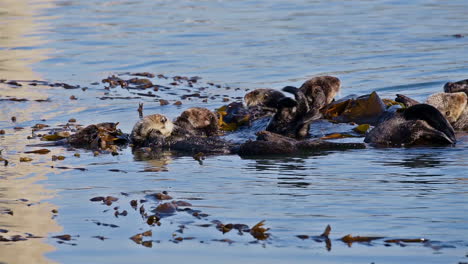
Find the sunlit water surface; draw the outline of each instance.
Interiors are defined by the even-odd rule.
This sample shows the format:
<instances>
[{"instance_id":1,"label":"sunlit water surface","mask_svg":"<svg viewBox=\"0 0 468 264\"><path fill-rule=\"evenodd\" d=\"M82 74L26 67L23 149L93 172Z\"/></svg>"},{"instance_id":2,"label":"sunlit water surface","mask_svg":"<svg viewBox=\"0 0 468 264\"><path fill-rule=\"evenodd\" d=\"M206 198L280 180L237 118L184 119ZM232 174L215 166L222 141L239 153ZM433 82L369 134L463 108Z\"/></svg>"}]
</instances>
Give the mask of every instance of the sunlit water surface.
<instances>
[{"instance_id":1,"label":"sunlit water surface","mask_svg":"<svg viewBox=\"0 0 468 264\"><path fill-rule=\"evenodd\" d=\"M0 244L0 263L128 263L156 262L183 263L441 263L467 262L468 242L467 190L468 136L460 134L456 147L393 149L374 149L313 153L307 156L273 157L242 159L237 156L209 156L201 165L191 157L164 155L143 161L126 148L118 156L102 155L95 157L92 152L83 150L71 151L56 146L48 155L26 155L26 144L39 142L26 139L35 123L57 126L74 117L83 125L105 121L118 121L122 130L129 132L138 118L136 110L139 102L145 102L145 113L162 113L174 119L185 108L199 105L212 109L224 104L222 97L242 97L248 89L266 87L279 89L286 85L299 85L310 77L327 74L339 77L343 85L340 96L368 93L375 90L383 97L392 98L395 93L403 93L420 100L432 93L441 91L444 83L468 78L468 4L464 1L266 1L97 1L2 0L0 8L0 79L63 82L89 88L68 90L59 87L0 84L0 96L34 99L50 98L50 102L20 102L0 101L0 128L7 132L0 136L1 155L11 162L0 170L0 227L10 232L2 235L31 233L45 238ZM91 85L113 73L146 71L168 75L201 76L209 99L207 103L198 98L182 100L182 106L160 106L159 99L180 100L180 96L195 91L181 86L153 93L158 97L139 96L135 99L100 100L104 96L136 96L133 92L118 88L105 90L103 84ZM186 200L208 217L198 219L183 211L162 219L161 226L149 227L129 203L133 199L148 199L144 205L147 211L158 204L147 195L165 190L177 200ZM201 227L214 221L253 225L264 219L271 235L269 240L258 242L247 233L240 235L234 230L224 235L213 226ZM427 238L432 242L398 245L377 241L347 245L338 239L347 234L396 238ZM331 228L331 250L322 242L298 239L297 235L319 236L328 224ZM153 231L151 248L134 243L129 237L147 230ZM88 201L94 196L116 196L120 200L109 207ZM74 239L61 244L52 235L71 234ZM129 212L127 216L114 217L114 206ZM19 163L19 156L32 156L33 162ZM51 161L51 154L66 156L64 161ZM88 169L84 171L55 168L58 166ZM176 237L192 237L176 244ZM221 88L212 87L208 82L220 84ZM17 116L17 123L9 121L12 116ZM92 236L105 236L104 242ZM15 131L16 125L27 129ZM228 238L231 243L216 241ZM68 100L72 94L79 100ZM181 234L179 225L186 225Z\"/></svg>"}]
</instances>

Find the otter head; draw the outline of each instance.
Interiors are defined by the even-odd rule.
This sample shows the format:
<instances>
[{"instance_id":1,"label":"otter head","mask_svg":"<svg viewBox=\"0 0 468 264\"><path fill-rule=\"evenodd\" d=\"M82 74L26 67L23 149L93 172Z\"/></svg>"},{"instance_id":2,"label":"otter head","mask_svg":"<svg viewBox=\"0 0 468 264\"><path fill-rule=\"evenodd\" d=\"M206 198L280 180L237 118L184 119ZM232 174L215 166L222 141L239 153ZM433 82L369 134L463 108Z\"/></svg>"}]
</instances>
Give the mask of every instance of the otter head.
<instances>
[{"instance_id":1,"label":"otter head","mask_svg":"<svg viewBox=\"0 0 468 264\"><path fill-rule=\"evenodd\" d=\"M313 99L318 98L324 102L320 102L323 106L327 105L332 102L337 93L340 91L341 83L339 79L335 77L331 76L318 76L320 77L315 77L305 82L300 88L307 98Z\"/></svg>"},{"instance_id":2,"label":"otter head","mask_svg":"<svg viewBox=\"0 0 468 264\"><path fill-rule=\"evenodd\" d=\"M189 122L193 128L200 129L209 127L216 126L218 122L217 119L216 115L208 109L204 108L197 107L193 107L184 111L177 120L185 120Z\"/></svg>"},{"instance_id":3,"label":"otter head","mask_svg":"<svg viewBox=\"0 0 468 264\"><path fill-rule=\"evenodd\" d=\"M140 135L143 137L147 137L150 133L154 133L159 134L165 137L166 137L170 136L174 128L173 124L168 118L163 115L158 114L154 114L152 115L146 116L141 120L141 124Z\"/></svg>"},{"instance_id":4,"label":"otter head","mask_svg":"<svg viewBox=\"0 0 468 264\"><path fill-rule=\"evenodd\" d=\"M199 107L193 107L186 110L174 121L175 125L180 127L196 135L204 135L209 136L214 135L218 133L218 119L216 115L208 109Z\"/></svg>"},{"instance_id":5,"label":"otter head","mask_svg":"<svg viewBox=\"0 0 468 264\"><path fill-rule=\"evenodd\" d=\"M244 100L246 104L248 107L259 106L263 106L275 108L277 107L279 100L280 100L285 97L285 95L279 91L272 89L267 89L261 88L263 89L256 89L248 93L244 96Z\"/></svg>"},{"instance_id":6,"label":"otter head","mask_svg":"<svg viewBox=\"0 0 468 264\"><path fill-rule=\"evenodd\" d=\"M467 95L463 92L458 92L454 93L437 93L432 95L428 97L426 103L431 105L438 109L447 119L451 123L456 122L463 112L467 104Z\"/></svg>"}]
</instances>

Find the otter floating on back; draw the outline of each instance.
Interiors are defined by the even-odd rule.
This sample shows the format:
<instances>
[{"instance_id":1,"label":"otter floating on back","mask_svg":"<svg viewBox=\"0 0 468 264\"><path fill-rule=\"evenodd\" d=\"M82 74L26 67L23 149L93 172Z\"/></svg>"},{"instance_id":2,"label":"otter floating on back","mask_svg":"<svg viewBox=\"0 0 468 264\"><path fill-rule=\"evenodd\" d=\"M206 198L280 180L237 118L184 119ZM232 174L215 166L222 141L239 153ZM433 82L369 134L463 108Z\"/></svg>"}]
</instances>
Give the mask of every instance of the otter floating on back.
<instances>
[{"instance_id":1,"label":"otter floating on back","mask_svg":"<svg viewBox=\"0 0 468 264\"><path fill-rule=\"evenodd\" d=\"M131 134L131 139L133 144L138 147L166 148L183 152L198 153L198 152L211 153L218 153L225 154L230 153L231 145L227 142L218 138L217 136L217 120L213 113L207 109L201 108L189 108L182 113L173 123L165 116L158 114L146 116L141 120L136 123Z\"/></svg>"},{"instance_id":2,"label":"otter floating on back","mask_svg":"<svg viewBox=\"0 0 468 264\"><path fill-rule=\"evenodd\" d=\"M366 135L364 142L384 146L396 146L431 145L437 144L444 145L456 143L455 133L452 127L445 117L433 106L426 104L417 104L406 109L401 113L397 113L391 118L379 124Z\"/></svg>"},{"instance_id":3,"label":"otter floating on back","mask_svg":"<svg viewBox=\"0 0 468 264\"><path fill-rule=\"evenodd\" d=\"M174 129L174 125L168 118L163 115L157 114L153 114L144 117L134 125L133 129L130 135L132 142L137 145L146 145L152 142L163 139L169 137L172 133Z\"/></svg>"},{"instance_id":4,"label":"otter floating on back","mask_svg":"<svg viewBox=\"0 0 468 264\"><path fill-rule=\"evenodd\" d=\"M468 131L468 97L466 93L462 92L446 93L442 92L431 95L427 98L426 103L431 105L438 109L447 119L451 124L456 131ZM397 94L396 101L400 102L407 107L421 103L408 97L403 95Z\"/></svg>"}]
</instances>

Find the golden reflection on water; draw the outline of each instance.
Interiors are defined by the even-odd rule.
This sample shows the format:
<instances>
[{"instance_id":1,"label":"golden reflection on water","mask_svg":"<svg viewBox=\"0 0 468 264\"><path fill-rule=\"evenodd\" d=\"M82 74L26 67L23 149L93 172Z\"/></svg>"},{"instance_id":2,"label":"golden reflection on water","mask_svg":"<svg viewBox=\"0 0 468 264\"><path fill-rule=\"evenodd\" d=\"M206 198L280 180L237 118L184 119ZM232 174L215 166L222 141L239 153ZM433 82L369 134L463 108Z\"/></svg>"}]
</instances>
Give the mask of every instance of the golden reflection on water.
<instances>
[{"instance_id":1,"label":"golden reflection on water","mask_svg":"<svg viewBox=\"0 0 468 264\"><path fill-rule=\"evenodd\" d=\"M39 77L31 70L30 65L48 58L45 54L45 50L37 47L46 42L39 37L32 35L38 33L43 22L38 22L35 16L41 9L52 5L51 1L36 1L14 0L2 0L0 7L0 77L10 79L33 79Z\"/></svg>"},{"instance_id":2,"label":"golden reflection on water","mask_svg":"<svg viewBox=\"0 0 468 264\"><path fill-rule=\"evenodd\" d=\"M29 120L38 113L44 110L44 104L29 102L20 103L4 101L0 101L0 127L8 132L4 135L0 135L0 147L3 151L2 157L9 160L9 166L0 166L0 211L7 209L12 211L13 215L0 213L0 228L9 230L3 236L7 238L13 235L20 235L24 237L26 233L47 238L51 232L58 232L62 229L53 218L52 209L61 209L43 200L56 196L55 191L49 190L36 182L47 180L47 174L52 173L50 155L45 157L31 156L35 161L28 163L19 163L19 157L28 154L19 154L25 150L26 136L30 134L30 127L14 133L12 129L4 129L15 125L8 121L13 114L19 114L21 120ZM34 17L42 8L52 5L51 1L40 1L2 0L0 7L0 79L32 80L41 78L29 67L33 63L38 62L47 58L45 49L35 48L45 42L38 37L30 36L39 32L43 24ZM52 263L44 255L48 252L55 250L53 246L46 243L44 238L31 238L26 241L10 242L0 242L0 262L11 263ZM8 96L31 99L47 99L47 87L30 87L26 86L15 88L5 85L0 85L0 94L2 98ZM47 111L57 106L51 107L49 103Z\"/></svg>"}]
</instances>

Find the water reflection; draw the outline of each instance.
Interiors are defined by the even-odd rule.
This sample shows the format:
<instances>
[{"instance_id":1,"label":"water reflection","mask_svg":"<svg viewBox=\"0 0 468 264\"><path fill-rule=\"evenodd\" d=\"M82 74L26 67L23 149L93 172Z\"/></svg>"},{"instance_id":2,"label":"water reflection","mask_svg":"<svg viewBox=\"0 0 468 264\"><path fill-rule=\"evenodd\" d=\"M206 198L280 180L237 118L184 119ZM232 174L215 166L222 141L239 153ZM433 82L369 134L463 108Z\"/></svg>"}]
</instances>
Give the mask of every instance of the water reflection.
<instances>
[{"instance_id":1,"label":"water reflection","mask_svg":"<svg viewBox=\"0 0 468 264\"><path fill-rule=\"evenodd\" d=\"M39 76L30 68L31 64L47 59L46 50L37 47L45 43L43 39L36 36L44 25L36 17L42 8L51 7L53 1L40 1L40 5L35 1L2 0L0 16L0 77L10 79L35 79Z\"/></svg>"},{"instance_id":2,"label":"water reflection","mask_svg":"<svg viewBox=\"0 0 468 264\"><path fill-rule=\"evenodd\" d=\"M386 160L376 161L385 166L399 166L410 169L415 168L435 168L445 166L447 165L447 161L446 157L442 156L441 157L442 153L436 149L427 149L427 151L422 150L426 153L419 153L419 151L415 153L409 149L409 153L402 151L398 151L398 155L401 155L401 160Z\"/></svg>"},{"instance_id":3,"label":"water reflection","mask_svg":"<svg viewBox=\"0 0 468 264\"><path fill-rule=\"evenodd\" d=\"M132 152L134 156L134 161L145 161L146 165L143 171L148 172L155 172L168 171L167 165L169 165L172 161L172 153L168 151L162 152L156 151L152 151L146 147L141 149L133 150Z\"/></svg>"},{"instance_id":4,"label":"water reflection","mask_svg":"<svg viewBox=\"0 0 468 264\"><path fill-rule=\"evenodd\" d=\"M0 191L1 199L0 204L0 208L5 208L12 211L14 215L0 214L0 227L8 230L9 232L2 235L8 238L14 235L20 235L25 237L27 233L42 237L48 237L49 233L63 230L52 217L52 210L58 208L51 204L43 201L51 198L55 196L54 192L46 189L41 184L37 184L37 181L47 180L47 171L42 168L33 168L36 166L23 165L13 166L0 169L0 175L6 178L0 179L0 183L3 188ZM49 259L45 258L44 254L55 250L55 247L46 243L41 238L31 238L30 240L9 243L1 242L0 251L0 260L9 263L52 263ZM34 175L30 177L24 177L24 175Z\"/></svg>"},{"instance_id":5,"label":"water reflection","mask_svg":"<svg viewBox=\"0 0 468 264\"><path fill-rule=\"evenodd\" d=\"M280 171L278 172L285 171L306 170L305 164L305 160L304 158L289 156L291 157L280 157L276 155L276 156L257 158L259 157L249 158L243 157L243 159L250 159L255 162L249 164L249 168L258 171Z\"/></svg>"},{"instance_id":6,"label":"water reflection","mask_svg":"<svg viewBox=\"0 0 468 264\"><path fill-rule=\"evenodd\" d=\"M11 210L12 214L0 214L0 227L9 231L2 236L8 238L14 235L20 235L24 237L29 233L35 236L48 237L50 232L58 232L62 229L53 218L52 210L58 208L44 200L51 199L56 195L54 191L45 189L43 185L37 182L47 180L47 174L52 173L50 161L37 163L19 163L20 153L25 150L24 145L17 142L22 142L30 132L25 131L13 132L7 128L7 133L0 136L0 149L4 149L2 157L9 160L9 165L5 167L0 167L0 205L1 209ZM40 6L32 1L3 0L0 9L0 77L10 79L36 79L40 77L30 68L30 64L46 59L45 51L36 47L44 42L40 38L30 36L39 31L39 23L34 17L42 7L52 5L47 1L42 1ZM44 242L44 239L36 238L31 238L26 241L12 242L1 242L0 249L0 262L11 263L52 263L44 255L48 252L54 251L55 247ZM18 116L19 121L30 120L43 107L38 103L19 103L1 102L0 107L0 124L2 128L15 125L7 122L13 115ZM46 88L39 92L22 87L14 88L4 85L0 87L0 95L31 99L44 99ZM34 157L35 161L42 158Z\"/></svg>"}]
</instances>

